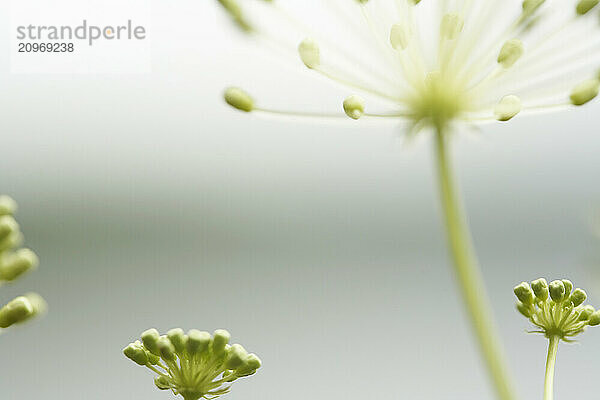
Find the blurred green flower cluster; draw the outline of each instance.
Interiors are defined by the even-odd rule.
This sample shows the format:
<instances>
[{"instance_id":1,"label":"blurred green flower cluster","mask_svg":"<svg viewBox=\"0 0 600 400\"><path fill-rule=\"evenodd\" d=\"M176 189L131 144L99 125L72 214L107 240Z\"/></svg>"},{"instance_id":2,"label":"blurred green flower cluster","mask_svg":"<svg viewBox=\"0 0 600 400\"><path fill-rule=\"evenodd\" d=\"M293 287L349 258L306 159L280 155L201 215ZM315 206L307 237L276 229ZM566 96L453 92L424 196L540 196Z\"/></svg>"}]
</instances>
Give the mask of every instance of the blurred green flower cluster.
<instances>
[{"instance_id":1,"label":"blurred green flower cluster","mask_svg":"<svg viewBox=\"0 0 600 400\"><path fill-rule=\"evenodd\" d=\"M16 202L8 196L0 196L0 285L12 282L38 266L38 258L34 252L25 248L19 248L23 241L23 236L14 217L17 207ZM0 309L0 329L4 329L16 324L24 322L46 310L46 304L42 297L34 293L29 293L12 300Z\"/></svg>"},{"instance_id":2,"label":"blurred green flower cluster","mask_svg":"<svg viewBox=\"0 0 600 400\"><path fill-rule=\"evenodd\" d=\"M181 395L185 400L212 399L229 392L231 384L239 378L254 374L261 365L260 359L255 354L248 354L244 348L238 344L229 345L230 334L224 330L216 330L213 334L193 329L186 334L179 328L170 330L166 335L160 335L156 329L150 329L142 333L141 339L128 345L123 351L126 356L140 366L144 366L156 373L155 384L160 390L170 390L176 395Z\"/></svg>"}]
</instances>

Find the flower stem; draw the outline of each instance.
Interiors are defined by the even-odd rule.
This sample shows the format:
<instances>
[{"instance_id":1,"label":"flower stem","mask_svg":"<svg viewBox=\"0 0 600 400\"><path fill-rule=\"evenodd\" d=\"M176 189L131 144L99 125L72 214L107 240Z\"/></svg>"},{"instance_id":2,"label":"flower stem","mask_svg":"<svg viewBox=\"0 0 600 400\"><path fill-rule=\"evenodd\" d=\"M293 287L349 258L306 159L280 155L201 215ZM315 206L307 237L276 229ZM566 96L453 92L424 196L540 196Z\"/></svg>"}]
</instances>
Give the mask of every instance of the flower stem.
<instances>
[{"instance_id":1,"label":"flower stem","mask_svg":"<svg viewBox=\"0 0 600 400\"><path fill-rule=\"evenodd\" d=\"M546 368L545 378L544 395L544 400L553 400L553 392L554 374L557 352L560 339L558 336L551 336L549 339L549 343L547 359Z\"/></svg>"},{"instance_id":2,"label":"flower stem","mask_svg":"<svg viewBox=\"0 0 600 400\"><path fill-rule=\"evenodd\" d=\"M490 305L486 295L483 279L475 257L471 236L464 218L452 174L447 151L447 136L440 128L436 135L435 145L438 167L438 175L448 240L454 268L467 312L479 343L479 347L496 390L498 399L505 400L514 400L516 397L513 391L512 380L509 376L501 347L497 338Z\"/></svg>"}]
</instances>

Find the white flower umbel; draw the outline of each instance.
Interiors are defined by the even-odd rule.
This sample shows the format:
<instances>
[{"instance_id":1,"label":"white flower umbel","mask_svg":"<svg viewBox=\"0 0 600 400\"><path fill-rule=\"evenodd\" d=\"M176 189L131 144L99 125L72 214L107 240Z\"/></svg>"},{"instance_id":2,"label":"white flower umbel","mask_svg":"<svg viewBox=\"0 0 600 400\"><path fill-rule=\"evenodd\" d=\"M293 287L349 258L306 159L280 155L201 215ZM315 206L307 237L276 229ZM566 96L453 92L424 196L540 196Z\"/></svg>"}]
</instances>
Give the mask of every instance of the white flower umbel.
<instances>
[{"instance_id":1,"label":"white flower umbel","mask_svg":"<svg viewBox=\"0 0 600 400\"><path fill-rule=\"evenodd\" d=\"M234 108L246 112L296 116L347 116L354 120L375 117L405 122L408 132L416 133L424 129L434 131L440 190L453 264L464 300L485 361L499 398L506 400L515 398L494 325L484 286L452 173L448 151L448 134L460 124L478 124L497 121L505 123L520 115L552 111L588 104L599 92L600 45L598 0L237 0L218 0L236 24L245 33L277 51L311 73L326 78L316 83L331 83L343 89L337 112L323 112L325 105L314 99L304 102L320 111L298 110L284 104L292 97L286 82L281 82L281 97L272 100L258 99L238 87L225 90L225 99ZM240 60L240 71L246 64Z\"/></svg>"},{"instance_id":2,"label":"white flower umbel","mask_svg":"<svg viewBox=\"0 0 600 400\"><path fill-rule=\"evenodd\" d=\"M363 112L361 116L387 117L409 122L414 128L430 127L447 130L456 120L474 124L492 121L507 121L520 114L544 112L585 104L597 96L599 90L600 42L597 0L429 0L425 1L403 0L306 0L301 2L254 0L242 2L219 0L240 28L302 62L305 67L350 91L340 102L349 96L358 94L368 96L365 107L375 111ZM273 109L258 102L252 111L273 112L294 115L312 115L304 110ZM278 98L271 103L281 104ZM343 115L341 107L337 114ZM357 119L354 112L350 118Z\"/></svg>"}]
</instances>

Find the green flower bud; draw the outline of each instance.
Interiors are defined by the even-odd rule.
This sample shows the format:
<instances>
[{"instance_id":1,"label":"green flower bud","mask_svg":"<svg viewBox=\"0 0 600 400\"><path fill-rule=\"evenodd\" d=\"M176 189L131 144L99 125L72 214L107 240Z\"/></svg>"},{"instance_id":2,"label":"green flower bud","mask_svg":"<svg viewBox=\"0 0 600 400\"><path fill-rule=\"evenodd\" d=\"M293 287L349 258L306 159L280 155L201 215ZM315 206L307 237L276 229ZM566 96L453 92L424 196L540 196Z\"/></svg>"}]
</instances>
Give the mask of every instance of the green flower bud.
<instances>
[{"instance_id":1,"label":"green flower bud","mask_svg":"<svg viewBox=\"0 0 600 400\"><path fill-rule=\"evenodd\" d=\"M254 101L250 95L242 89L235 87L231 87L226 89L224 93L224 98L227 104L240 111L249 112L253 111L254 107Z\"/></svg>"},{"instance_id":2,"label":"green flower bud","mask_svg":"<svg viewBox=\"0 0 600 400\"><path fill-rule=\"evenodd\" d=\"M261 367L262 364L261 361L255 354L251 353L246 358L245 362L236 372L236 376L242 377L250 375L256 372L257 369Z\"/></svg>"},{"instance_id":3,"label":"green flower bud","mask_svg":"<svg viewBox=\"0 0 600 400\"><path fill-rule=\"evenodd\" d=\"M563 284L565 287L565 300L569 298L573 289L573 284L570 280L564 279L562 279Z\"/></svg>"},{"instance_id":4,"label":"green flower bud","mask_svg":"<svg viewBox=\"0 0 600 400\"><path fill-rule=\"evenodd\" d=\"M529 318L533 315L532 313L532 309L530 305L526 305L520 302L516 305L518 311L524 316L527 318Z\"/></svg>"},{"instance_id":5,"label":"green flower bud","mask_svg":"<svg viewBox=\"0 0 600 400\"><path fill-rule=\"evenodd\" d=\"M219 329L213 332L212 351L216 356L222 354L225 350L225 348L230 339L230 333L223 329Z\"/></svg>"},{"instance_id":6,"label":"green flower bud","mask_svg":"<svg viewBox=\"0 0 600 400\"><path fill-rule=\"evenodd\" d=\"M598 95L600 88L600 79L591 79L583 82L575 86L571 94L570 98L573 105L577 106L581 106L587 103L592 100Z\"/></svg>"},{"instance_id":7,"label":"green flower bud","mask_svg":"<svg viewBox=\"0 0 600 400\"><path fill-rule=\"evenodd\" d=\"M24 296L19 296L11 301L2 308L0 310L0 328L6 328L14 324L22 322L32 317L35 313L34 307L28 299Z\"/></svg>"},{"instance_id":8,"label":"green flower bud","mask_svg":"<svg viewBox=\"0 0 600 400\"><path fill-rule=\"evenodd\" d=\"M158 339L157 346L161 356L165 361L170 362L175 361L176 356L175 353L175 348L171 341L165 336L163 336Z\"/></svg>"},{"instance_id":9,"label":"green flower bud","mask_svg":"<svg viewBox=\"0 0 600 400\"><path fill-rule=\"evenodd\" d=\"M513 95L509 95L503 97L494 108L494 113L498 121L505 122L510 120L520 113L522 109L522 103L519 97Z\"/></svg>"},{"instance_id":10,"label":"green flower bud","mask_svg":"<svg viewBox=\"0 0 600 400\"><path fill-rule=\"evenodd\" d=\"M548 287L547 281L543 278L539 278L531 283L532 290L533 290L535 295L539 300L543 301L547 300L549 296Z\"/></svg>"},{"instance_id":11,"label":"green flower bud","mask_svg":"<svg viewBox=\"0 0 600 400\"><path fill-rule=\"evenodd\" d=\"M354 95L345 99L343 103L343 108L347 116L351 118L356 120L360 118L364 113L364 100L361 96Z\"/></svg>"},{"instance_id":12,"label":"green flower bud","mask_svg":"<svg viewBox=\"0 0 600 400\"><path fill-rule=\"evenodd\" d=\"M576 7L576 11L578 15L585 15L600 3L600 0L579 0L579 1Z\"/></svg>"},{"instance_id":13,"label":"green flower bud","mask_svg":"<svg viewBox=\"0 0 600 400\"><path fill-rule=\"evenodd\" d=\"M185 335L183 330L179 328L175 328L167 332L167 336L173 345L177 353L182 354L184 351L187 338Z\"/></svg>"},{"instance_id":14,"label":"green flower bud","mask_svg":"<svg viewBox=\"0 0 600 400\"><path fill-rule=\"evenodd\" d=\"M4 215L0 217L0 241L2 241L12 234L19 231L19 226L15 219L10 215Z\"/></svg>"},{"instance_id":15,"label":"green flower bud","mask_svg":"<svg viewBox=\"0 0 600 400\"><path fill-rule=\"evenodd\" d=\"M0 252L15 248L21 245L23 241L23 237L22 233L17 231L12 233L2 240L0 240Z\"/></svg>"},{"instance_id":16,"label":"green flower bud","mask_svg":"<svg viewBox=\"0 0 600 400\"><path fill-rule=\"evenodd\" d=\"M534 297L534 293L528 283L524 282L523 282L514 288L514 292L516 296L520 301L521 302L526 305L530 305L533 304Z\"/></svg>"},{"instance_id":17,"label":"green flower bud","mask_svg":"<svg viewBox=\"0 0 600 400\"><path fill-rule=\"evenodd\" d=\"M302 61L308 69L313 69L320 65L320 49L318 43L314 40L310 38L306 38L299 44L298 49L299 55Z\"/></svg>"},{"instance_id":18,"label":"green flower bud","mask_svg":"<svg viewBox=\"0 0 600 400\"><path fill-rule=\"evenodd\" d=\"M578 320L581 321L585 321L589 319L590 317L595 311L594 307L590 305L587 305L583 307L580 313Z\"/></svg>"},{"instance_id":19,"label":"green flower bud","mask_svg":"<svg viewBox=\"0 0 600 400\"><path fill-rule=\"evenodd\" d=\"M149 352L160 357L160 353L157 345L160 337L159 333L156 329L152 328L147 330L141 334L141 338L144 346Z\"/></svg>"},{"instance_id":20,"label":"green flower bud","mask_svg":"<svg viewBox=\"0 0 600 400\"><path fill-rule=\"evenodd\" d=\"M2 262L0 262L0 281L13 281L28 271L36 268L39 261L34 252L28 249L21 249L13 254L3 257Z\"/></svg>"},{"instance_id":21,"label":"green flower bud","mask_svg":"<svg viewBox=\"0 0 600 400\"><path fill-rule=\"evenodd\" d=\"M154 380L154 382L156 386L159 390L167 390L171 389L171 385L169 381L166 377L162 376L157 376Z\"/></svg>"},{"instance_id":22,"label":"green flower bud","mask_svg":"<svg viewBox=\"0 0 600 400\"><path fill-rule=\"evenodd\" d=\"M502 47L497 59L497 62L505 68L509 68L513 66L521 57L524 53L524 47L522 41L518 39L509 39Z\"/></svg>"},{"instance_id":23,"label":"green flower bud","mask_svg":"<svg viewBox=\"0 0 600 400\"><path fill-rule=\"evenodd\" d=\"M595 311L590 317L588 323L591 326L595 326L600 325L600 311Z\"/></svg>"},{"instance_id":24,"label":"green flower bud","mask_svg":"<svg viewBox=\"0 0 600 400\"><path fill-rule=\"evenodd\" d=\"M235 369L244 364L246 359L248 355L246 351L242 346L238 344L232 345L225 363L225 367L228 369Z\"/></svg>"},{"instance_id":25,"label":"green flower bud","mask_svg":"<svg viewBox=\"0 0 600 400\"><path fill-rule=\"evenodd\" d=\"M36 293L30 292L31 293L26 293L24 296L28 299L34 310L34 316L45 314L47 310L48 306L46 302L40 295Z\"/></svg>"},{"instance_id":26,"label":"green flower bud","mask_svg":"<svg viewBox=\"0 0 600 400\"><path fill-rule=\"evenodd\" d=\"M10 197L5 195L1 195L0 198L0 216L7 215L12 215L16 212L17 208L17 203Z\"/></svg>"},{"instance_id":27,"label":"green flower bud","mask_svg":"<svg viewBox=\"0 0 600 400\"><path fill-rule=\"evenodd\" d=\"M145 351L141 347L137 345L132 343L126 347L123 351L124 355L136 363L141 366L145 366L148 362L148 357Z\"/></svg>"},{"instance_id":28,"label":"green flower bud","mask_svg":"<svg viewBox=\"0 0 600 400\"><path fill-rule=\"evenodd\" d=\"M573 291L573 292L570 298L570 299L575 307L576 307L582 304L587 299L587 295L585 291L579 288L578 288Z\"/></svg>"},{"instance_id":29,"label":"green flower bud","mask_svg":"<svg viewBox=\"0 0 600 400\"><path fill-rule=\"evenodd\" d=\"M193 329L188 332L188 339L186 343L187 351L189 355L200 354L204 353L208 348L211 339L211 335L207 332L206 332Z\"/></svg>"},{"instance_id":30,"label":"green flower bud","mask_svg":"<svg viewBox=\"0 0 600 400\"><path fill-rule=\"evenodd\" d=\"M553 301L557 303L561 302L564 298L565 296L565 287L562 281L555 280L550 283L549 288L550 296Z\"/></svg>"}]
</instances>

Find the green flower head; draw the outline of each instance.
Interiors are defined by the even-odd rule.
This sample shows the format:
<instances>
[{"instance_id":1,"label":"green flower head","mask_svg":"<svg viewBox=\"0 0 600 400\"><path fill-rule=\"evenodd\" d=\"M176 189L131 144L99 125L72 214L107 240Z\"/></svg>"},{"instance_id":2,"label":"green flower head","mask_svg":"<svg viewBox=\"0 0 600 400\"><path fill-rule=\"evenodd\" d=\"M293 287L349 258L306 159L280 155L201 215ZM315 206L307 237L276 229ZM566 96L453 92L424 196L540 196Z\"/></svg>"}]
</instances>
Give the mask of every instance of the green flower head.
<instances>
[{"instance_id":1,"label":"green flower head","mask_svg":"<svg viewBox=\"0 0 600 400\"><path fill-rule=\"evenodd\" d=\"M177 328L171 330L165 335L160 335L156 329L150 329L142 333L141 339L128 345L123 351L126 356L140 366L144 366L157 374L154 381L159 390L170 390L176 395L181 395L185 400L212 399L229 392L233 382L240 378L254 374L261 365L260 359L255 354L248 354L244 348L238 344L229 345L230 334L224 330L217 330L212 334L192 329L186 335L182 329Z\"/></svg>"},{"instance_id":2,"label":"green flower head","mask_svg":"<svg viewBox=\"0 0 600 400\"><path fill-rule=\"evenodd\" d=\"M578 288L574 290L571 281L565 279L552 281L549 285L543 277L530 283L523 282L514 288L514 292L518 300L517 305L518 311L532 322L539 330L534 332L542 333L547 337L558 337L565 341L581 333L589 326L596 326L600 324L600 312L596 311L592 306L583 304L587 298L586 292Z\"/></svg>"}]
</instances>

